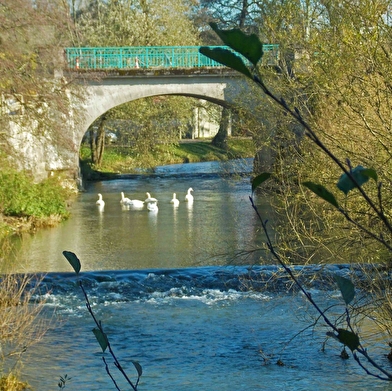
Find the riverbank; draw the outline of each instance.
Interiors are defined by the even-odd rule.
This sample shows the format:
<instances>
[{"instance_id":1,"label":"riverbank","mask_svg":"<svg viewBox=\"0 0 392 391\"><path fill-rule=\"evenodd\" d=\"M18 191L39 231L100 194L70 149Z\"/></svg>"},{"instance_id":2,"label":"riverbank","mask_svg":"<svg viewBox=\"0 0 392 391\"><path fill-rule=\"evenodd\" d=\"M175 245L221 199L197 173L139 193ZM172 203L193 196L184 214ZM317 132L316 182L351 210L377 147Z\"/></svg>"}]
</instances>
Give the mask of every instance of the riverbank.
<instances>
[{"instance_id":1,"label":"riverbank","mask_svg":"<svg viewBox=\"0 0 392 391\"><path fill-rule=\"evenodd\" d=\"M193 163L211 161L226 161L232 159L250 158L255 156L256 150L252 138L230 138L228 141L228 148L224 149L218 148L212 145L210 139L196 140L183 140L177 144L173 145L159 145L155 151L151 151L141 155L135 155L132 150L128 147L113 145L106 146L101 167L92 166L90 162L90 149L86 146L82 146L81 153L81 166L83 178L88 181L95 181L115 178L120 174L143 174L154 173L154 167L174 164Z\"/></svg>"}]
</instances>

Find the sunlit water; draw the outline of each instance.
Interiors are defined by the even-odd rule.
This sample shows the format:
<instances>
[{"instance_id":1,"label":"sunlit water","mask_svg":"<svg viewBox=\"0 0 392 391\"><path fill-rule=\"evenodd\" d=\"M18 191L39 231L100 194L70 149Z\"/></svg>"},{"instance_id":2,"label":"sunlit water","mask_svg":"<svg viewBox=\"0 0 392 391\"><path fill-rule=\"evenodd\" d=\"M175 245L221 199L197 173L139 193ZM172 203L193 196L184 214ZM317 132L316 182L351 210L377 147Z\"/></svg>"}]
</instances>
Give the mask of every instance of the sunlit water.
<instances>
[{"instance_id":1,"label":"sunlit water","mask_svg":"<svg viewBox=\"0 0 392 391\"><path fill-rule=\"evenodd\" d=\"M234 253L243 250L252 250L261 240L257 219L249 201L251 190L248 173L251 169L251 160L230 163L202 163L170 166L157 169L155 175L143 176L132 176L117 180L100 182L89 185L86 192L82 193L72 207L72 218L57 228L43 231L31 237L27 237L20 243L21 249L18 258L22 270L31 272L66 271L71 270L69 266L62 255L63 250L74 251L83 262L83 270L122 270L148 268L172 268L208 265L219 265L231 263ZM153 213L146 210L129 210L122 208L120 202L122 190L130 199L145 200L147 191L158 200L159 213ZM189 187L193 188L194 202L190 205L183 201ZM105 202L104 210L100 211L96 205L97 193L101 193ZM243 261L251 264L261 256L260 252L255 254L248 254L249 258ZM170 203L174 192L181 203L177 209ZM235 262L239 262L238 256Z\"/></svg>"},{"instance_id":2,"label":"sunlit water","mask_svg":"<svg viewBox=\"0 0 392 391\"><path fill-rule=\"evenodd\" d=\"M326 349L322 351L327 329L321 325L308 328L316 315L300 293L291 290L290 281L284 276L278 280L270 278L277 272L276 266L247 267L264 255L256 251L239 258L234 256L238 251L255 249L262 241L257 220L249 202L250 186L248 175L216 175L230 168L215 163L183 165L158 169L155 175L122 179L91 184L73 206L71 219L60 227L42 232L20 243L20 257L24 259L22 269L31 272L48 272L41 288L47 288L45 313L50 317L55 313L56 320L43 339L27 355L29 365L24 368L24 374L36 390L45 391L57 389L58 378L67 374L71 379L65 389L82 391L115 389L103 366L100 347L91 331L94 324L84 304L84 299L71 268L61 253L65 250L75 252L82 261L81 279L97 316L102 322L114 349L132 379L136 377L131 360L139 361L144 370L138 390L198 391L265 390L341 390L392 389L387 383L375 380L366 375L352 359L344 361L339 357L341 347L334 341L327 341ZM146 190L159 199L159 212L155 214L142 210L122 210L119 200L121 190L130 198L144 199ZM316 281L309 286L313 296L323 308L342 302L335 288ZM376 358L389 369L385 346L377 346ZM190 207L182 201L189 186L194 189L195 203ZM98 193L102 193L106 204L101 213L94 204ZM324 271L326 276L347 271L344 267L331 266ZM182 202L177 210L169 202L174 191ZM130 389L111 365L121 389ZM259 207L268 216L267 202L257 200ZM237 172L249 172L249 167L241 165ZM253 285L264 289L257 291L250 288L250 281ZM337 313L344 310L341 306L333 310ZM285 366L276 365L279 359Z\"/></svg>"}]
</instances>

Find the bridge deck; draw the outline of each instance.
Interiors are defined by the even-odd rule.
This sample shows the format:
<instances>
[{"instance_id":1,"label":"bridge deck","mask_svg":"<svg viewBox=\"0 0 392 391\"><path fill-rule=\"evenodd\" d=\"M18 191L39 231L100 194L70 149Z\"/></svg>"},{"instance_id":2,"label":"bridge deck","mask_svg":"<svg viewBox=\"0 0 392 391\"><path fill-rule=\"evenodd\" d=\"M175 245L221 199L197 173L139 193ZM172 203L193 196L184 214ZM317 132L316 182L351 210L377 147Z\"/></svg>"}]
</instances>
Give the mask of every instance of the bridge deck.
<instances>
[{"instance_id":1,"label":"bridge deck","mask_svg":"<svg viewBox=\"0 0 392 391\"><path fill-rule=\"evenodd\" d=\"M169 46L157 47L74 47L65 49L66 62L69 69L80 70L112 70L119 69L123 70L136 69L169 69L222 68L221 64L205 56L199 52L199 46L182 46L171 47ZM275 65L279 57L279 45L271 44L263 45L264 53L263 61L268 65ZM222 48L229 49L228 47L222 46ZM215 48L218 46L214 46L210 48Z\"/></svg>"}]
</instances>

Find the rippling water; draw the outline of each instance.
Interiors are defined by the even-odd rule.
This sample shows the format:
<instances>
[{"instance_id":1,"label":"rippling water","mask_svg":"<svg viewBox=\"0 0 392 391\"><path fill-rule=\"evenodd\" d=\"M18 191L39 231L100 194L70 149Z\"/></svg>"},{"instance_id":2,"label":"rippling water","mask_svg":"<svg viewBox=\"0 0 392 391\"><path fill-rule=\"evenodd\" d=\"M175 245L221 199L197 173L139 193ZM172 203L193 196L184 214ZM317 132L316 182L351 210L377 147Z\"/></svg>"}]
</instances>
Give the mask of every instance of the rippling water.
<instances>
[{"instance_id":1,"label":"rippling water","mask_svg":"<svg viewBox=\"0 0 392 391\"><path fill-rule=\"evenodd\" d=\"M316 315L299 292L290 290L290 281L283 276L280 280L270 279L279 270L271 266L250 269L242 267L220 267L215 266L181 269L158 269L131 271L84 272L80 277L92 304L93 310L102 322L114 350L131 376L135 373L131 363L131 359L139 361L144 371L139 390L199 391L246 390L361 390L369 389L388 390L389 385L366 376L352 359L344 361L339 357L341 347L333 340L328 340L325 351L321 351L325 338L326 329L322 324L309 328ZM49 273L42 284L48 288L46 311L50 317L54 308L58 321L32 353L34 365L23 372L37 390L54 390L59 376L67 375L72 378L67 388L73 390L109 390L114 388L103 367L100 348L91 331L94 325L85 307L83 296L73 273ZM308 287L313 297L324 309L333 305L335 313L344 313L339 293L315 281ZM331 266L324 272L325 276L345 270ZM248 288L251 281L264 289L259 292ZM112 372L124 389L128 389L111 365ZM385 352L380 347L374 352L379 360ZM280 359L285 366L276 365ZM383 357L384 365L390 366ZM105 353L106 360L112 361Z\"/></svg>"},{"instance_id":2,"label":"rippling water","mask_svg":"<svg viewBox=\"0 0 392 391\"><path fill-rule=\"evenodd\" d=\"M248 200L250 192L249 173L252 164L249 160L245 166L242 161L234 173L230 164L209 163L158 168L154 175L124 177L118 180L91 184L75 204L72 219L59 227L26 239L20 245L20 257L26 260L21 269L33 272L47 272L42 288L46 298L45 315L57 318L42 341L27 352L32 364L24 368L24 374L37 391L56 390L59 377L67 374L71 379L65 389L84 391L115 389L103 367L100 348L92 332L94 324L86 309L83 296L69 265L61 253L66 250L75 252L83 262L81 279L91 301L93 310L102 322L115 351L132 378L134 372L131 360L137 360L144 368L139 390L201 391L258 390L352 390L367 389L388 390L389 385L366 376L353 360L342 361L339 355L341 347L334 341L328 341L325 350L321 351L328 330L320 324L309 328L316 315L299 292L291 289L291 283L284 274L278 279L273 278L277 272L276 266L248 267L264 254L251 252L246 258L232 257L239 250L256 248L262 241L258 224ZM333 307L336 314L342 313L341 298L333 285L315 279L309 286L312 295L322 308ZM118 202L121 190L133 198L142 198L147 190L159 199L159 213L151 216L147 211L123 210ZM174 191L184 196L188 187L194 187L195 203L190 209L182 201L177 211L168 203ZM107 205L102 213L96 209L95 200L98 192L103 194ZM346 268L330 265L325 270L324 278L336 273L344 273ZM375 353L384 365L390 367L384 356L386 345L379 345ZM121 389L128 389L118 377ZM262 200L257 200L259 206L268 205ZM280 359L285 366L276 365Z\"/></svg>"}]
</instances>

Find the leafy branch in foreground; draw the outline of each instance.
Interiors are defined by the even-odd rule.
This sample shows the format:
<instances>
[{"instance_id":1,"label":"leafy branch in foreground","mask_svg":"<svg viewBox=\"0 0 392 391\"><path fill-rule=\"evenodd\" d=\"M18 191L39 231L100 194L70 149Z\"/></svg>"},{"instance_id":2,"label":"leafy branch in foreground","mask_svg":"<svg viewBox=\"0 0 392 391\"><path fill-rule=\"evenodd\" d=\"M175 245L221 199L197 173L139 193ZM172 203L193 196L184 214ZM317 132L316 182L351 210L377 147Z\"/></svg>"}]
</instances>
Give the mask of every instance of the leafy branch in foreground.
<instances>
[{"instance_id":1,"label":"leafy branch in foreground","mask_svg":"<svg viewBox=\"0 0 392 391\"><path fill-rule=\"evenodd\" d=\"M337 184L338 189L346 195L354 189L358 190L362 198L382 223L388 233L392 235L392 227L384 211L382 203L382 183L377 184L377 199L375 203L362 187L369 179L373 179L377 183L378 179L376 170L359 166L352 168L350 161L342 162L321 140L304 118L297 107L291 108L283 98L278 98L266 85L257 71L257 66L263 55L262 45L258 38L253 35L249 36L237 29L226 31L218 29L215 23L210 25L225 44L245 58L251 65L245 64L241 57L226 49L213 49L206 47L200 48L201 53L241 73L258 85L265 94L304 128L304 134L334 162L339 168L343 172ZM351 350L354 358L359 365L368 374L382 380L392 381L392 375L372 359L362 344L358 335L354 330L351 319L349 306L355 295L355 288L350 280L336 275L335 280L340 290L346 306L345 313L345 328L338 328L314 300L275 249L267 229L267 221L263 220L251 196L250 198L251 204L259 219L266 237L266 244L273 257L284 269L331 330L326 335L333 337ZM334 194L327 189L323 185L311 182L303 182L302 185L335 208L351 223L391 251L392 247L381 232L375 232L358 221L352 218L349 212L339 204ZM252 195L259 186L271 177L272 173L262 173L253 179L252 186ZM372 369L368 369L360 359L365 358Z\"/></svg>"},{"instance_id":2,"label":"leafy branch in foreground","mask_svg":"<svg viewBox=\"0 0 392 391\"><path fill-rule=\"evenodd\" d=\"M132 390L136 391L142 374L142 367L137 361L131 360L137 372L137 379L135 383L131 381L116 356L112 348L108 337L103 328L102 322L96 318L90 303L87 293L84 288L81 279L78 282L85 299L87 309L93 320L96 326L92 331L98 342L104 354L107 349L114 361L114 364L128 384L132 387ZM63 251L63 254L74 270L77 276L79 275L81 268L81 263L77 256L73 252L67 251ZM109 364L103 355L102 359L104 363L106 372L111 379L117 390L121 390L120 389L114 377L110 371Z\"/></svg>"},{"instance_id":3,"label":"leafy branch in foreground","mask_svg":"<svg viewBox=\"0 0 392 391\"><path fill-rule=\"evenodd\" d=\"M354 358L363 369L370 375L378 378L382 380L392 381L392 374L385 370L370 357L366 349L361 343L358 335L354 330L350 318L349 305L355 296L355 287L349 279L336 275L334 276L346 305L346 322L347 328L338 328L314 300L312 296L303 286L299 281L289 266L284 262L275 249L269 234L267 227L268 221L263 220L251 196L250 201L259 219L266 237L266 243L269 250L275 259L284 269L306 298L321 316L324 321L332 330L326 333L327 335L334 338L345 346L349 348L353 354ZM382 375L377 374L370 371L363 364L358 354L363 356L373 367L379 371Z\"/></svg>"}]
</instances>

